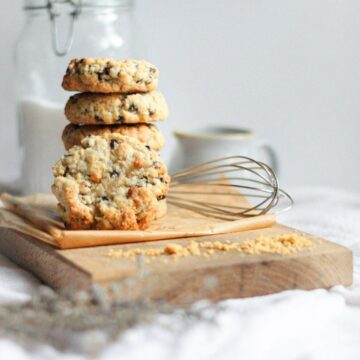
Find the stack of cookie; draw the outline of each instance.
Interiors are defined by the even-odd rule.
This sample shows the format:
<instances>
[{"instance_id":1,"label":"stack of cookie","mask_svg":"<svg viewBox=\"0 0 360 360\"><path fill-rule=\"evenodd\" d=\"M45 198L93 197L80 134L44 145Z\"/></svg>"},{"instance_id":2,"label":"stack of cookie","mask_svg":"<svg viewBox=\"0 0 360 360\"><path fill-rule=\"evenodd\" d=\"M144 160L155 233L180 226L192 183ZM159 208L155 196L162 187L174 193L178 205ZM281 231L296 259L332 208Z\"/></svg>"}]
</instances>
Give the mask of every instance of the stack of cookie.
<instances>
[{"instance_id":1,"label":"stack of cookie","mask_svg":"<svg viewBox=\"0 0 360 360\"><path fill-rule=\"evenodd\" d=\"M65 107L65 115L71 124L66 127L63 133L63 139L66 149L79 144L83 138L89 135L104 135L112 133L117 133L135 138L157 151L164 145L164 139L158 128L149 122L165 120L168 116L168 107L162 94L155 90L157 86L159 73L155 66L145 61L134 60L116 61L109 59L85 59L71 60L61 86L66 90L83 92L82 93L71 96Z\"/></svg>"},{"instance_id":2,"label":"stack of cookie","mask_svg":"<svg viewBox=\"0 0 360 360\"><path fill-rule=\"evenodd\" d=\"M159 73L155 66L143 60L131 60L117 61L110 59L74 59L69 63L62 85L65 90L82 92L70 97L65 107L65 114L70 123L64 130L62 137L67 152L55 165L53 169L55 180L52 189L59 202L59 208L67 227L71 229L117 229L130 230L147 228L154 219L164 214L166 210L166 197L170 180L165 166L157 153L164 144L164 139L158 128L149 122L164 120L168 117L167 104L162 94L156 90Z\"/></svg>"}]
</instances>

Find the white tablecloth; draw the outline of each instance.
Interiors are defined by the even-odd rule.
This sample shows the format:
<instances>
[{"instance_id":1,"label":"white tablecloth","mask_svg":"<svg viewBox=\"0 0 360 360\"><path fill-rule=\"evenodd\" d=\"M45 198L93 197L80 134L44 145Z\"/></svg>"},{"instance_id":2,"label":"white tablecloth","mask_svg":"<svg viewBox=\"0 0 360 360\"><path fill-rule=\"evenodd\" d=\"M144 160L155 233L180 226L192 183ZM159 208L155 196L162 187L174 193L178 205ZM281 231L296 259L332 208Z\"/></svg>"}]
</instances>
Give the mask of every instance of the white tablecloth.
<instances>
[{"instance_id":1,"label":"white tablecloth","mask_svg":"<svg viewBox=\"0 0 360 360\"><path fill-rule=\"evenodd\" d=\"M293 210L279 218L281 222L345 245L354 251L354 285L350 288L338 286L330 290L321 289L312 291L290 291L268 296L237 300L223 301L224 310L218 313L215 322L200 321L189 324L176 331L157 325L147 325L131 329L116 342L108 346L101 354L102 359L198 359L275 359L279 360L306 359L360 359L360 194L328 188L317 189L311 188L291 191L297 203ZM0 256L0 302L26 301L39 284L36 279L4 258ZM82 354L60 353L47 346L39 347L31 353L27 352L14 342L7 340L0 340L0 359L32 359L36 358L67 359L84 359ZM182 322L174 315L163 319L173 323Z\"/></svg>"}]
</instances>

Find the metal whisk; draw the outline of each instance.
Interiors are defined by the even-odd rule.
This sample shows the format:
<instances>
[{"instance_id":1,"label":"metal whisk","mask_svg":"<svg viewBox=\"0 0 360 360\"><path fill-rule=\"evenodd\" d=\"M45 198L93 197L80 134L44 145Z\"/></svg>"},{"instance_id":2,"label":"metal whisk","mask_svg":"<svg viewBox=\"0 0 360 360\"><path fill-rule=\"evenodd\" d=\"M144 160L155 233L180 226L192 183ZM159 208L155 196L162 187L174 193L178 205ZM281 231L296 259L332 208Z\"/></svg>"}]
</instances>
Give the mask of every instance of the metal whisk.
<instances>
[{"instance_id":1,"label":"metal whisk","mask_svg":"<svg viewBox=\"0 0 360 360\"><path fill-rule=\"evenodd\" d=\"M280 188L274 171L265 163L243 156L231 156L210 161L179 171L172 175L172 180L168 197L168 202L179 207L194 211L201 214L228 220L232 220L242 217L248 217L266 214L272 209L277 208L276 213L282 212L292 208L293 200L290 195Z\"/></svg>"}]
</instances>

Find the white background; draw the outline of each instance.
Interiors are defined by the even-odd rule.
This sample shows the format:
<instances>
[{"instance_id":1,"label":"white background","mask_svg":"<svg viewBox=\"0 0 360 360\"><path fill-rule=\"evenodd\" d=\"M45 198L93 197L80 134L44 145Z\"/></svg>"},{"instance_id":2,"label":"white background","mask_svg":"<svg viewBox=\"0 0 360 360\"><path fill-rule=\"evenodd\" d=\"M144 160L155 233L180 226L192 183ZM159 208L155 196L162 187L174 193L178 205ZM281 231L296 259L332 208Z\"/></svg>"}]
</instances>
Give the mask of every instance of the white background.
<instances>
[{"instance_id":1,"label":"white background","mask_svg":"<svg viewBox=\"0 0 360 360\"><path fill-rule=\"evenodd\" d=\"M267 139L277 150L281 165L281 180L287 185L332 185L349 188L359 189L360 177L360 148L358 140L360 132L360 2L356 0L304 0L300 1L278 0L181 0L138 0L136 13L140 25L139 30L147 44L146 57L161 69L160 87L167 97L171 110L171 118L161 126L169 139L164 156L168 161L174 144L170 131L176 128L184 128L212 124L225 124L254 129L262 137ZM13 50L14 42L23 24L22 1L2 1L0 14L1 72L1 95L0 170L2 179L15 176L18 162L17 155L15 109L10 88L13 78Z\"/></svg>"}]
</instances>

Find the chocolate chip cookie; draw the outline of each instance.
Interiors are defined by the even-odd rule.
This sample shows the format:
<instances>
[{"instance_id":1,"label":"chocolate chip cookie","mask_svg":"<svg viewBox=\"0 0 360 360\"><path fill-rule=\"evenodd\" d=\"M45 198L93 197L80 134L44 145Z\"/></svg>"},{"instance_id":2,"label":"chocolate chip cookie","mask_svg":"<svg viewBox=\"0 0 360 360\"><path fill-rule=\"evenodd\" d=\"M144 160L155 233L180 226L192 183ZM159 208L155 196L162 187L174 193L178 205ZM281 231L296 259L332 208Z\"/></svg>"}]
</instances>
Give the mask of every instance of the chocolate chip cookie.
<instances>
[{"instance_id":1,"label":"chocolate chip cookie","mask_svg":"<svg viewBox=\"0 0 360 360\"><path fill-rule=\"evenodd\" d=\"M162 201L167 197L170 179L165 166L157 153L138 141L129 137L118 134L112 134L107 138L96 136L89 136L82 141L80 146L74 146L54 165L53 172L55 179L52 190L59 202L58 206L67 228L75 230L80 229L91 229L108 230L112 229L129 230L146 229L159 214L163 205Z\"/></svg>"},{"instance_id":2,"label":"chocolate chip cookie","mask_svg":"<svg viewBox=\"0 0 360 360\"><path fill-rule=\"evenodd\" d=\"M112 92L123 93L148 92L156 89L158 81L159 73L158 69L150 63L144 60L140 60L128 59L119 61L108 58L83 58L71 60L63 79L62 85L65 90L73 91L86 92L114 93Z\"/></svg>"},{"instance_id":3,"label":"chocolate chip cookie","mask_svg":"<svg viewBox=\"0 0 360 360\"><path fill-rule=\"evenodd\" d=\"M68 101L65 107L65 115L70 122L76 124L92 124L96 125L107 124L129 124L149 122L165 120L168 116L168 108L165 100L162 94L157 91L148 93L128 94L110 94L82 93L71 96Z\"/></svg>"},{"instance_id":4,"label":"chocolate chip cookie","mask_svg":"<svg viewBox=\"0 0 360 360\"><path fill-rule=\"evenodd\" d=\"M93 125L85 125L81 126L70 124L64 128L62 135L62 140L66 149L67 150L76 145L80 145L82 140L88 136L92 135L95 136L101 136L107 138L112 134L116 133L134 138L148 146L153 150L158 151L164 146L165 141L163 136L159 129L155 125L151 124L118 125L103 125L99 126Z\"/></svg>"}]
</instances>

